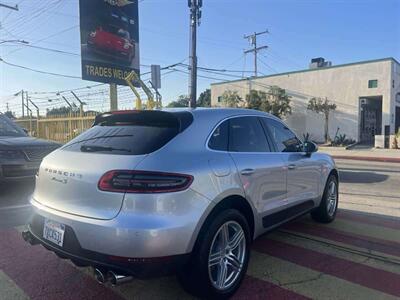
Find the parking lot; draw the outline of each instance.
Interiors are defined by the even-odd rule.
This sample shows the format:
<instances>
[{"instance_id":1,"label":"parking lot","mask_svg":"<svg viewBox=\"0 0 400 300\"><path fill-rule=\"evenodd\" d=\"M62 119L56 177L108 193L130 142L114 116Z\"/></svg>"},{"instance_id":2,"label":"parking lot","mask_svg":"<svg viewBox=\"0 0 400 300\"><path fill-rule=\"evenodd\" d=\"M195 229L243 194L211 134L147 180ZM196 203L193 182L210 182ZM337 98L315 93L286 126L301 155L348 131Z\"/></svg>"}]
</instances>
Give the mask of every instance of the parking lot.
<instances>
[{"instance_id":1,"label":"parking lot","mask_svg":"<svg viewBox=\"0 0 400 300\"><path fill-rule=\"evenodd\" d=\"M400 164L377 163L362 161L337 160L341 178L339 211L336 221L328 225L316 224L307 216L292 222L258 239L253 245L250 263L247 275L235 298L240 299L307 299L399 299L400 293ZM90 269L78 269L68 261L60 259L40 246L31 247L22 240L20 233L29 216L30 209L28 200L34 186L31 181L1 187L0 206L0 299L181 299L191 298L180 287L174 277L156 279L145 281L139 280L114 288L101 286L93 278Z\"/></svg>"}]
</instances>

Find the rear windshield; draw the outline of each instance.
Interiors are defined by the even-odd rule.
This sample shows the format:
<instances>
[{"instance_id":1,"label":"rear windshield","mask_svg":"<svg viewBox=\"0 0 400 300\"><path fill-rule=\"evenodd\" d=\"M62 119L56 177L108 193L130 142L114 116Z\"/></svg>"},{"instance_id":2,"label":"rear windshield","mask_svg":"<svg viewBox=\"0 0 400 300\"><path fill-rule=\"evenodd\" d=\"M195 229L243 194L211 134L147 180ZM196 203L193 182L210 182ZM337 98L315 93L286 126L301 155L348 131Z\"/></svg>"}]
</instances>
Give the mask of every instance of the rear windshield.
<instances>
[{"instance_id":1,"label":"rear windshield","mask_svg":"<svg viewBox=\"0 0 400 300\"><path fill-rule=\"evenodd\" d=\"M114 114L102 115L96 118L95 125L90 129L71 141L62 148L63 150L83 152L92 152L108 154L129 155L139 155L148 154L161 148L181 132L189 125L183 121L189 116L184 116L183 120L181 114L150 111L152 112L145 111L141 112L128 114Z\"/></svg>"}]
</instances>

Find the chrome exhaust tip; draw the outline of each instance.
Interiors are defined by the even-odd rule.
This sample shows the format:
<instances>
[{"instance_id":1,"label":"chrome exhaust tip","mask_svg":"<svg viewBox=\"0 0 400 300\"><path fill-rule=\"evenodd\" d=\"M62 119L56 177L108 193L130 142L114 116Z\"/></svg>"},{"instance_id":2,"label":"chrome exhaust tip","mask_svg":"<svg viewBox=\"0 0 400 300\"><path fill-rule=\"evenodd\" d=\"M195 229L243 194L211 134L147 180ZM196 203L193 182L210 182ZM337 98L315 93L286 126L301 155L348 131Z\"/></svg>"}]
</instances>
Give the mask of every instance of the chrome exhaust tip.
<instances>
[{"instance_id":1,"label":"chrome exhaust tip","mask_svg":"<svg viewBox=\"0 0 400 300\"><path fill-rule=\"evenodd\" d=\"M107 282L107 278L105 272L99 269L95 268L94 271L94 276L97 282L103 285Z\"/></svg>"},{"instance_id":2,"label":"chrome exhaust tip","mask_svg":"<svg viewBox=\"0 0 400 300\"><path fill-rule=\"evenodd\" d=\"M116 272L110 271L107 273L107 277L112 285L115 286L121 285L121 284L129 282L133 280L133 277L131 276L127 276L114 273Z\"/></svg>"}]
</instances>

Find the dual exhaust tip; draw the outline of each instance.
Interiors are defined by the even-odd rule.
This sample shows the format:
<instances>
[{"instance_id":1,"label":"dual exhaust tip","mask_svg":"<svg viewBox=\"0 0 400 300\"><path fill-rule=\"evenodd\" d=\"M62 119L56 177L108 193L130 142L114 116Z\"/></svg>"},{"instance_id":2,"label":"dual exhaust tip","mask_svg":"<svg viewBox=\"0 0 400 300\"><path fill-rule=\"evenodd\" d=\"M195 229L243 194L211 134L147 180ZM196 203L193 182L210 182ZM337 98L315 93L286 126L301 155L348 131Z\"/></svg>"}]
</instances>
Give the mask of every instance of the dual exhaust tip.
<instances>
[{"instance_id":1,"label":"dual exhaust tip","mask_svg":"<svg viewBox=\"0 0 400 300\"><path fill-rule=\"evenodd\" d=\"M108 271L108 272L104 270L96 268L94 271L94 275L97 282L104 285L105 284L109 282L112 286L116 286L129 282L133 280L133 276L127 276L118 274L113 271Z\"/></svg>"},{"instance_id":2,"label":"dual exhaust tip","mask_svg":"<svg viewBox=\"0 0 400 300\"><path fill-rule=\"evenodd\" d=\"M112 286L117 286L121 284L129 282L133 280L133 276L127 276L119 274L113 271L108 271L101 269L95 268L94 273L95 278L98 283L102 284L111 283ZM33 235L30 231L23 231L22 234L23 239L30 244L33 245L39 244L39 242Z\"/></svg>"}]
</instances>

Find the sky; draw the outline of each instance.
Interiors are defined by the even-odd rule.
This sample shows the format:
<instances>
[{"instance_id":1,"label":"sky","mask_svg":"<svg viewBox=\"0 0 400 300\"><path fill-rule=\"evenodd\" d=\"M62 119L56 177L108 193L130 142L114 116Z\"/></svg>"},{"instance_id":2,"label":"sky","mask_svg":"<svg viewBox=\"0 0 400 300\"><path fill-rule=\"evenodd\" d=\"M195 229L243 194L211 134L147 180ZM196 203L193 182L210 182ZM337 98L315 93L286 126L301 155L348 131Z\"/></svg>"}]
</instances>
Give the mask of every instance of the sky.
<instances>
[{"instance_id":1,"label":"sky","mask_svg":"<svg viewBox=\"0 0 400 300\"><path fill-rule=\"evenodd\" d=\"M308 68L310 58L323 56L334 64L340 64L389 57L400 60L400 0L203 0L201 25L198 29L198 63L200 67L231 70L227 72L211 73L199 70L198 93L204 91L212 83L251 75L253 68L253 58L251 54L244 55L243 51L251 46L243 35L268 29L269 33L259 37L258 43L269 47L260 54L259 65L260 76ZM67 91L72 89L87 103L90 109L105 110L109 109L108 86L103 85L87 88L97 83L81 80L79 21L79 0L1 0L0 2L12 5L19 3L19 12L0 7L0 40L21 39L28 41L32 46L53 49L57 52L9 43L0 43L0 57L6 62L42 71L67 75L79 78L69 78L37 73L0 63L0 111L5 111L7 106L18 114L21 110L20 97L13 94L23 89L28 92L41 109L61 106L65 104L56 91L66 91L64 95L73 102L73 96ZM139 0L141 73L148 72L150 64L159 64L163 67L180 62L188 63L189 49L189 11L186 0ZM163 71L161 92L164 105L188 92L188 74L183 66ZM133 107L135 96L127 88L119 88L119 107L126 108Z\"/></svg>"}]
</instances>

